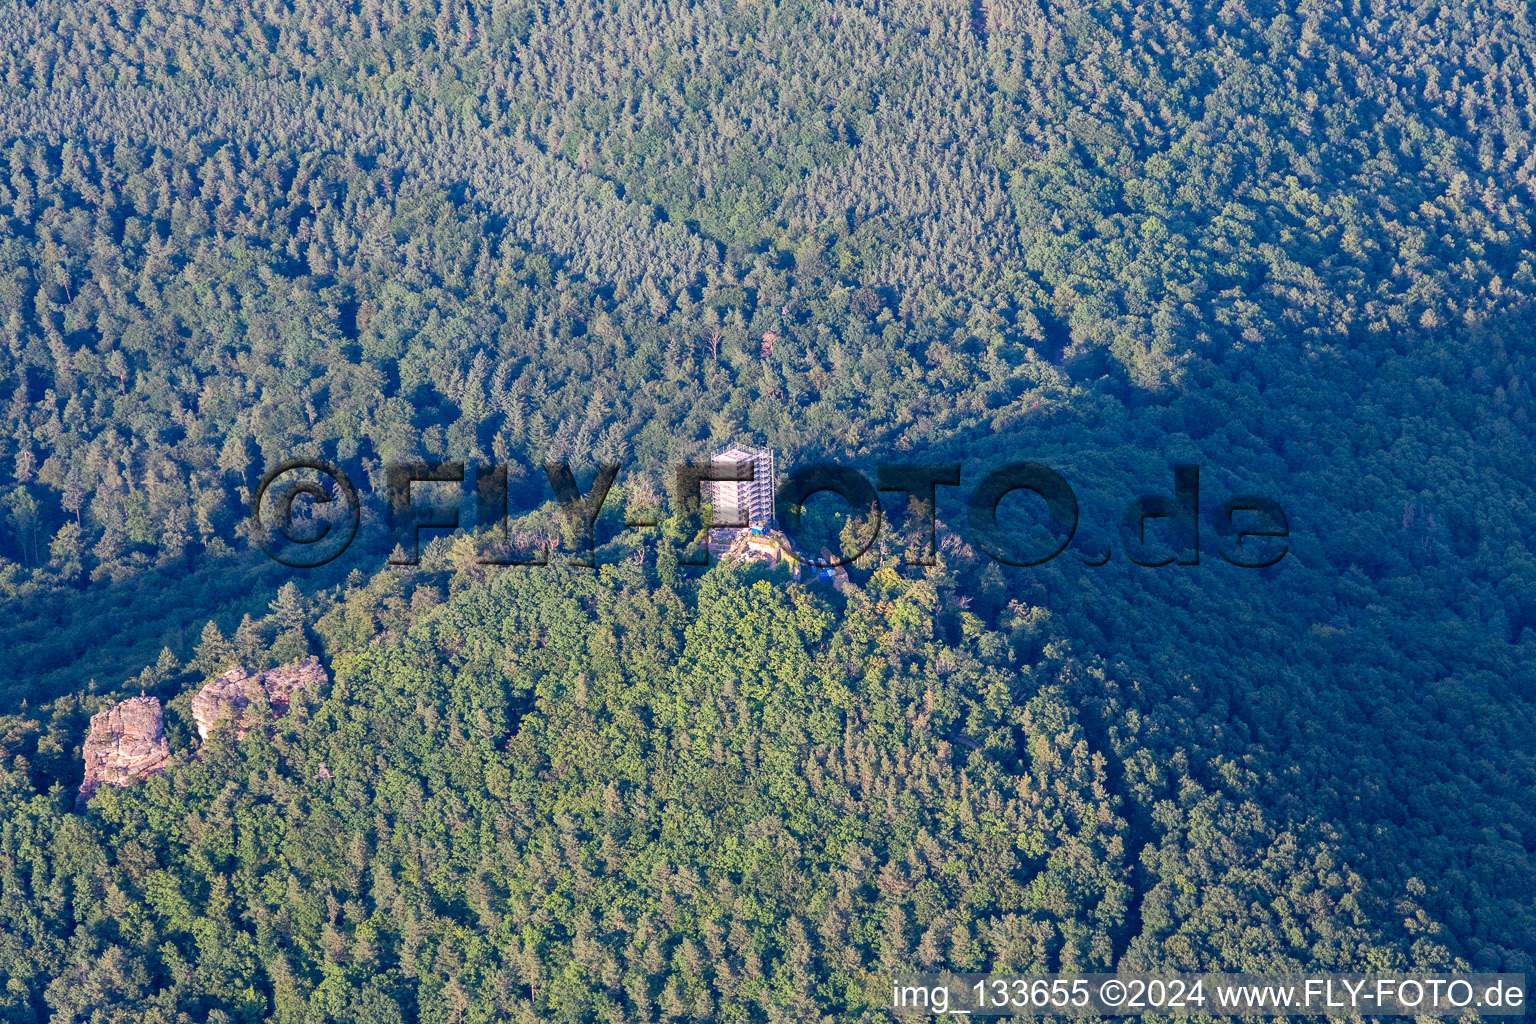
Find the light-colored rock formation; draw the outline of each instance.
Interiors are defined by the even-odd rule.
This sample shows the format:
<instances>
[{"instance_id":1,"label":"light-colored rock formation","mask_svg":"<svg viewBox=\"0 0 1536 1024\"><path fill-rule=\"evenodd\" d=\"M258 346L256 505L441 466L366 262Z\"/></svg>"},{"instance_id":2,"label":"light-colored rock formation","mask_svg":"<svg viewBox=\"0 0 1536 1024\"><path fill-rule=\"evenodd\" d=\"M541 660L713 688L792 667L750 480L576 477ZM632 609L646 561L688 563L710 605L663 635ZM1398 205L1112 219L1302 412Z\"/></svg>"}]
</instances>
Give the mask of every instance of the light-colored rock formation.
<instances>
[{"instance_id":1,"label":"light-colored rock formation","mask_svg":"<svg viewBox=\"0 0 1536 1024\"><path fill-rule=\"evenodd\" d=\"M238 668L226 672L210 682L192 699L192 710L200 738L205 740L217 722L226 718L232 721L237 738L243 737L253 723L247 713L248 706L259 696L264 697L275 716L286 714L295 692L324 683L328 677L316 658L312 656L308 659L253 674Z\"/></svg>"},{"instance_id":2,"label":"light-colored rock formation","mask_svg":"<svg viewBox=\"0 0 1536 1024\"><path fill-rule=\"evenodd\" d=\"M83 808L100 785L126 786L138 779L161 772L170 756L164 730L161 704L157 698L141 696L126 700L93 716L84 748L85 775L77 800L77 808Z\"/></svg>"}]
</instances>

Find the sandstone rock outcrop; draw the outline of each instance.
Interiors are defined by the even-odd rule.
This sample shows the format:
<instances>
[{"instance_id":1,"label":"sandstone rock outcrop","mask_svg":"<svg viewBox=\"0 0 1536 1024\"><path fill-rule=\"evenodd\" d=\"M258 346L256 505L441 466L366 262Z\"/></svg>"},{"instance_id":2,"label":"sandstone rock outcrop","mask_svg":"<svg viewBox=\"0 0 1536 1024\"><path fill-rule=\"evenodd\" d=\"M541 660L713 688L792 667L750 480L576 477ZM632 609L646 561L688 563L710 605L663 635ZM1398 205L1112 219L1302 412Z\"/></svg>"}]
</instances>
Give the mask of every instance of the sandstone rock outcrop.
<instances>
[{"instance_id":1,"label":"sandstone rock outcrop","mask_svg":"<svg viewBox=\"0 0 1536 1024\"><path fill-rule=\"evenodd\" d=\"M230 670L208 683L193 699L191 707L200 738L206 740L217 721L231 719L237 738L242 737L254 723L248 713L249 707L258 696L264 697L275 716L286 714L296 691L324 684L328 677L316 658L312 656L308 659L253 674L238 668Z\"/></svg>"},{"instance_id":2,"label":"sandstone rock outcrop","mask_svg":"<svg viewBox=\"0 0 1536 1024\"><path fill-rule=\"evenodd\" d=\"M84 748L85 775L77 800L77 808L83 808L100 785L126 786L139 779L162 771L169 758L169 749L164 730L161 704L157 698L141 696L126 700L93 716Z\"/></svg>"}]
</instances>

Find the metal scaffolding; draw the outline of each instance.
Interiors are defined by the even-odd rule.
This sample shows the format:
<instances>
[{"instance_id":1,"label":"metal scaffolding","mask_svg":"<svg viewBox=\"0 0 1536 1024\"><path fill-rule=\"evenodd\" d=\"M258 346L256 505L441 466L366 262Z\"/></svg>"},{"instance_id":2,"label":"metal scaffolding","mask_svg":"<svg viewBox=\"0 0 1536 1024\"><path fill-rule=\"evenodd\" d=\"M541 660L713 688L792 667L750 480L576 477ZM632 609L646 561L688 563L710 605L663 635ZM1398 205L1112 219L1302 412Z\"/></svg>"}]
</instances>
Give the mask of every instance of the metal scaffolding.
<instances>
[{"instance_id":1,"label":"metal scaffolding","mask_svg":"<svg viewBox=\"0 0 1536 1024\"><path fill-rule=\"evenodd\" d=\"M773 450L734 444L711 457L715 464L752 464L754 478L750 481L711 481L710 490L715 522L741 524L751 527L767 527L774 523L775 462Z\"/></svg>"}]
</instances>

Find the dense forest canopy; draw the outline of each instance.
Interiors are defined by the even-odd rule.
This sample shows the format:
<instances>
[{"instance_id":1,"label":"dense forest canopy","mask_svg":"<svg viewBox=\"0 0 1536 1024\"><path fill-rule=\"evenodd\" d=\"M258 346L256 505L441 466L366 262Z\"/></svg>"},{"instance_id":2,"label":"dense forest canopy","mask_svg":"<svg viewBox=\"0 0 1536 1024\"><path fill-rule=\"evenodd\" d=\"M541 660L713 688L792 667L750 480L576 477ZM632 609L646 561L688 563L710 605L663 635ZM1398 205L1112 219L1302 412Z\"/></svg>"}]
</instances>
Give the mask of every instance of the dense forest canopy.
<instances>
[{"instance_id":1,"label":"dense forest canopy","mask_svg":"<svg viewBox=\"0 0 1536 1024\"><path fill-rule=\"evenodd\" d=\"M1203 2L396 2L93 4L0 0L0 762L0 1013L8 1020L883 1020L865 985L899 966L1017 969L1531 968L1536 942L1536 499L1532 487L1536 34L1524 3ZM626 531L623 509L667 502L672 468L737 440L775 447L782 463L963 462L966 487L939 490L939 565L903 567L896 539L871 549L842 593L793 584L782 571L678 567L679 524ZM625 465L598 531L603 570L482 567L467 533L428 544L421 567L391 570L381 502L387 464L426 458L507 464L519 534L560 534L542 462ZM1291 521L1290 555L1273 568L1130 565L1119 543L1118 511L1137 494L1171 492L1175 462L1200 464L1203 509L1243 491L1275 496ZM342 464L366 495L360 543L323 570L288 571L252 549L248 502L266 468L295 456ZM1073 482L1084 513L1072 550L1034 570L994 565L967 542L962 494L989 468L1023 457L1050 464ZM278 665L313 653L331 680L267 729L198 745L190 696L225 668ZM170 768L73 811L90 715L140 690L164 700Z\"/></svg>"}]
</instances>

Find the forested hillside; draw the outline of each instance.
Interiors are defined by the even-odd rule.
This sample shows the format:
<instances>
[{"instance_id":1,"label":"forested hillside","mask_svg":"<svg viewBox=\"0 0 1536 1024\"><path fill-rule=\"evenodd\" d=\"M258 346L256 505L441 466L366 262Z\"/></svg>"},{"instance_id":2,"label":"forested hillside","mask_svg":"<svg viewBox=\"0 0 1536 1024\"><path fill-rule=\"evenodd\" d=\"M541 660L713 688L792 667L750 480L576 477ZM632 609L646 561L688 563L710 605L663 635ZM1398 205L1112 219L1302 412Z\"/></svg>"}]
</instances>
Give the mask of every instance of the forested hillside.
<instances>
[{"instance_id":1,"label":"forested hillside","mask_svg":"<svg viewBox=\"0 0 1536 1024\"><path fill-rule=\"evenodd\" d=\"M1299 2L528 2L0 3L0 755L0 1013L17 1021L108 1019L742 1020L880 1019L862 985L893 966L1088 968L1454 967L1531 971L1536 943L1536 456L1536 275L1536 37L1526 5ZM941 566L912 570L889 549L862 559L845 594L675 566L676 529L623 531L616 509L599 527L601 571L483 568L462 542L434 541L420 570L389 569L380 506L386 463L441 458L508 463L520 530L559 532L541 462L624 461L614 505L667 494L672 466L738 440L775 447L783 464L963 461L966 488L939 491ZM1288 511L1290 554L1270 570L1227 566L1207 520L1200 566L1131 565L1116 530L1127 500L1171 489L1174 462L1200 463L1204 510L1242 491L1270 494ZM360 542L324 570L289 571L252 548L246 514L264 470L301 455L342 464L367 496ZM1083 508L1075 545L1047 567L994 566L968 543L962 495L990 467L1023 457L1046 462L1070 479ZM272 732L197 749L185 702L218 670L291 661L320 654L335 682ZM140 689L166 700L172 768L72 813L88 718Z\"/></svg>"},{"instance_id":2,"label":"forested hillside","mask_svg":"<svg viewBox=\"0 0 1536 1024\"><path fill-rule=\"evenodd\" d=\"M598 576L500 577L426 608L431 579L417 579L409 622L371 610L399 602L397 577L355 589L317 626L340 677L331 692L235 745L226 731L188 758L188 694L172 700L170 732L183 750L170 772L125 790L103 789L84 820L47 797L24 802L26 776L9 776L4 968L65 1020L108 1004L129 1016L298 1020L785 1020L878 1018L884 975L905 966L1088 969L1126 960L1247 967L1403 965L1447 956L1370 899L1360 875L1295 835L1262 825L1263 812L1180 778L1180 800L1159 810L1182 836L1133 850L1135 806L1079 716L1114 687L1058 638L1019 660L1053 634L1046 612L1015 606L1009 634L984 631L939 577L909 582L883 568L839 608L795 585L719 570L685 597L627 562ZM172 685L199 678L229 647L210 635L193 670L160 677ZM1251 908L1235 921L1178 907L1198 889L1200 899Z\"/></svg>"}]
</instances>

